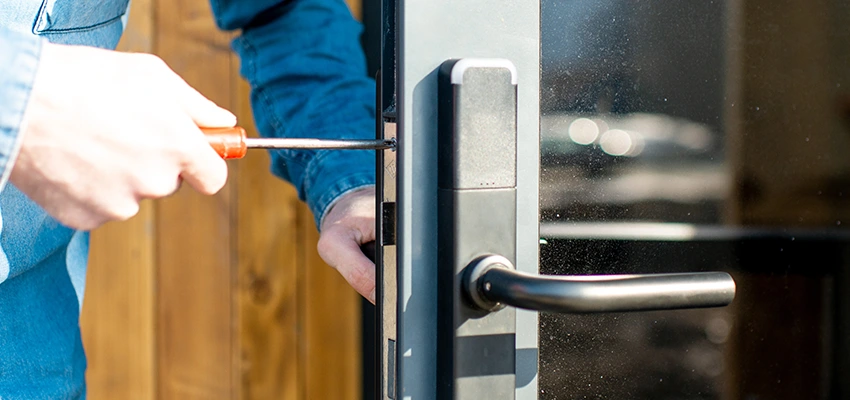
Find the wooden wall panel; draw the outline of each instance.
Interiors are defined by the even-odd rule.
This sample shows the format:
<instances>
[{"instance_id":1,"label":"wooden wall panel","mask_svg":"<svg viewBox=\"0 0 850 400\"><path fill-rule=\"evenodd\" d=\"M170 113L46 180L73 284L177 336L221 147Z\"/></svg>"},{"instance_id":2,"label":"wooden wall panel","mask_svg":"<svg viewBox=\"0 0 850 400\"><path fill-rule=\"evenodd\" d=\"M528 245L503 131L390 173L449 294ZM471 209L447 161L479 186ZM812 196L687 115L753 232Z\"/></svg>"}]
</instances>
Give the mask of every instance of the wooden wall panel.
<instances>
[{"instance_id":1,"label":"wooden wall panel","mask_svg":"<svg viewBox=\"0 0 850 400\"><path fill-rule=\"evenodd\" d=\"M126 222L108 224L93 233L91 243L92 249L89 267L87 287L81 324L88 361L87 381L89 386L88 395L90 399L153 399L155 391L155 351L154 246L152 228L154 209L152 202L145 202L142 206L139 215Z\"/></svg>"},{"instance_id":2,"label":"wooden wall panel","mask_svg":"<svg viewBox=\"0 0 850 400\"><path fill-rule=\"evenodd\" d=\"M155 243L153 234L155 210L154 202L147 201L142 204L137 216L126 222L108 224L92 233L90 259L87 280L87 287L81 321L81 327L88 360L87 380L89 399L151 399L155 397L156 384L155 365ZM153 51L154 22L152 0L133 0L129 25L119 46L122 51L149 52Z\"/></svg>"},{"instance_id":3,"label":"wooden wall panel","mask_svg":"<svg viewBox=\"0 0 850 400\"><path fill-rule=\"evenodd\" d=\"M360 297L335 270L325 265L319 257L315 245L318 235L314 227L312 215L304 204L299 206L299 232L303 233L301 247L305 249L303 262L298 263L304 266L301 290L304 337L301 343L303 355L304 384L308 399L326 399L353 400L361 398L361 358Z\"/></svg>"},{"instance_id":4,"label":"wooden wall panel","mask_svg":"<svg viewBox=\"0 0 850 400\"><path fill-rule=\"evenodd\" d=\"M233 214L237 195L234 180L230 180L217 196L206 197L185 186L173 197L160 201L156 217L157 226L158 336L157 346L158 360L159 398L184 400L230 398L235 392L232 370L234 330L235 242ZM230 36L216 29L206 0L187 0L175 1L157 0L155 4L158 29L156 43L156 53L191 85L220 106L231 109L236 91L229 47ZM231 176L238 176L238 164L232 162L230 169Z\"/></svg>"},{"instance_id":5,"label":"wooden wall panel","mask_svg":"<svg viewBox=\"0 0 850 400\"><path fill-rule=\"evenodd\" d=\"M235 183L239 197L236 223L238 266L236 307L239 311L237 345L234 352L240 399L279 399L284 400L304 398L300 383L303 373L299 368L298 342L304 337L300 322L301 304L298 296L299 270L305 267L298 259L301 244L296 224L299 203L294 188L268 173L269 158L266 152L254 151L242 160ZM239 82L237 108L242 126L252 127L250 105L248 101L249 88L245 82ZM249 129L249 134L256 136L254 129Z\"/></svg>"},{"instance_id":6,"label":"wooden wall panel","mask_svg":"<svg viewBox=\"0 0 850 400\"><path fill-rule=\"evenodd\" d=\"M362 13L363 9L362 4L362 0L345 0L354 17L358 20L362 20Z\"/></svg>"}]
</instances>

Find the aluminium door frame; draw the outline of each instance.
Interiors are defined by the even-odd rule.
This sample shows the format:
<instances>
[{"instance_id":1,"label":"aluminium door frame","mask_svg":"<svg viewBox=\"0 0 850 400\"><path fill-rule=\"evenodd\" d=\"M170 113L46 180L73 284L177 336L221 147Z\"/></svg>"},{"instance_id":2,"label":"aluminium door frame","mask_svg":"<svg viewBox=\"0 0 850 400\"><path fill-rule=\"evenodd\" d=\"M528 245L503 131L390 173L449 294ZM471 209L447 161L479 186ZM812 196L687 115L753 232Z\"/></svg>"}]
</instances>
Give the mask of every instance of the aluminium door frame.
<instances>
[{"instance_id":1,"label":"aluminium door frame","mask_svg":"<svg viewBox=\"0 0 850 400\"><path fill-rule=\"evenodd\" d=\"M445 60L460 58L500 58L510 60L516 67L518 74L517 97L517 270L536 274L538 270L539 220L538 206L539 178L539 114L540 0L400 0L396 3L397 17L396 65L395 69L398 142L397 230L396 234L398 299L397 318L397 399L428 400L436 398L437 310L437 92L438 70ZM537 348L538 318L536 312L517 310L516 398L520 400L537 399Z\"/></svg>"}]
</instances>

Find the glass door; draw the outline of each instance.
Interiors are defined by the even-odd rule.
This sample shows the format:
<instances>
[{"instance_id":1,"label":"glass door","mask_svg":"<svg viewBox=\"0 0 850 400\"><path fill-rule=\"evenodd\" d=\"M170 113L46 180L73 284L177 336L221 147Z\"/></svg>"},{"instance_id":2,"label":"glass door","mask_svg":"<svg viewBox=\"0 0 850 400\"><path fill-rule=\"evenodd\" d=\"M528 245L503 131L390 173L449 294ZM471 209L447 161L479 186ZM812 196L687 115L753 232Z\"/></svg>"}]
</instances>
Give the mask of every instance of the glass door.
<instances>
[{"instance_id":1,"label":"glass door","mask_svg":"<svg viewBox=\"0 0 850 400\"><path fill-rule=\"evenodd\" d=\"M694 2L574 1L542 0L541 5L541 104L540 273L550 274L646 273L721 270L734 275L739 293L731 307L694 310L598 315L540 314L539 399L610 398L673 399L847 399L847 269L850 244L846 230L850 128L848 124L847 87L850 76L850 7L843 1L786 2L743 0Z\"/></svg>"},{"instance_id":2,"label":"glass door","mask_svg":"<svg viewBox=\"0 0 850 400\"><path fill-rule=\"evenodd\" d=\"M392 196L381 195L383 242L379 241L379 316L380 399L564 399L585 398L810 399L847 397L848 336L845 264L850 260L847 201L850 139L850 5L834 0L778 3L765 0L733 0L696 3L570 0L384 1L380 135L397 137L398 150L379 162L379 175L392 180Z\"/></svg>"}]
</instances>

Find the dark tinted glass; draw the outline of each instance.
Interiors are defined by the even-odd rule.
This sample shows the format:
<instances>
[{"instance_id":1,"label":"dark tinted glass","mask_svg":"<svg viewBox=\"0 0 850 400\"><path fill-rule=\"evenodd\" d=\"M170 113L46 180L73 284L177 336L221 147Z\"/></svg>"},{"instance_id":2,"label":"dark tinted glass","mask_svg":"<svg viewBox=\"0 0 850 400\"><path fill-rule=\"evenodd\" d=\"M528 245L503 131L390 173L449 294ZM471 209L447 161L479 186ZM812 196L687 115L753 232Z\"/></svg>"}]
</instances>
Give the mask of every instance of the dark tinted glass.
<instances>
[{"instance_id":1,"label":"dark tinted glass","mask_svg":"<svg viewBox=\"0 0 850 400\"><path fill-rule=\"evenodd\" d=\"M541 274L584 274L728 271L738 283L738 298L727 308L603 315L540 315L540 399L795 399L848 398L848 299L846 270L850 263L850 242L844 229L850 220L850 24L850 3L833 0L796 1L744 0L710 1L543 0L541 7Z\"/></svg>"}]
</instances>

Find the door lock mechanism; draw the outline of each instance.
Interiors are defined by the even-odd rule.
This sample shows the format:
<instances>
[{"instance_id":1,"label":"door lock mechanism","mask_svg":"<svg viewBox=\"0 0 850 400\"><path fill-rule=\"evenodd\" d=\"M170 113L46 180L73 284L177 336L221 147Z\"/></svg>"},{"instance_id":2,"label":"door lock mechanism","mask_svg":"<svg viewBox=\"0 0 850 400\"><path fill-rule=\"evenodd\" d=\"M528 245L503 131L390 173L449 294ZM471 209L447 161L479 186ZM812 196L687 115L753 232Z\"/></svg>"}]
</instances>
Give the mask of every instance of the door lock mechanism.
<instances>
[{"instance_id":1,"label":"door lock mechanism","mask_svg":"<svg viewBox=\"0 0 850 400\"><path fill-rule=\"evenodd\" d=\"M440 69L439 99L438 302L438 398L459 400L487 398L491 400L514 399L516 308L562 313L618 312L725 306L734 299L735 283L729 274L722 272L673 274L577 276L540 276L517 271L515 267L517 235L517 72L511 61L500 59L462 59L447 61Z\"/></svg>"}]
</instances>

